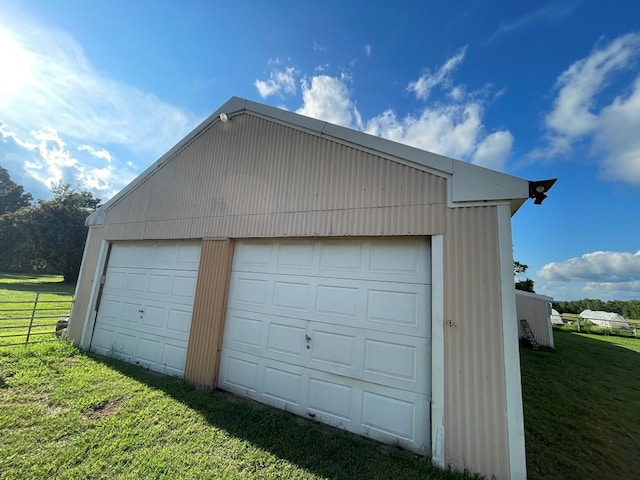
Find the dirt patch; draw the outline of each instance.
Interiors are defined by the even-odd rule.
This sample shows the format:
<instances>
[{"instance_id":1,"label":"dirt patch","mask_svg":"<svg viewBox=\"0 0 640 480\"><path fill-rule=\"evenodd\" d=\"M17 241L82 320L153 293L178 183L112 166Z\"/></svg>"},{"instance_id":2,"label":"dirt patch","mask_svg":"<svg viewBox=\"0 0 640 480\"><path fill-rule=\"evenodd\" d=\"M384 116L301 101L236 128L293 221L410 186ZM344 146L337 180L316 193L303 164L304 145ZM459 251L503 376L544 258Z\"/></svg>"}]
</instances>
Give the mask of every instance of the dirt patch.
<instances>
[{"instance_id":1,"label":"dirt patch","mask_svg":"<svg viewBox=\"0 0 640 480\"><path fill-rule=\"evenodd\" d=\"M96 421L110 416L116 413L124 402L124 399L119 398L115 399L111 399L100 402L92 406L84 412L83 418L87 421Z\"/></svg>"}]
</instances>

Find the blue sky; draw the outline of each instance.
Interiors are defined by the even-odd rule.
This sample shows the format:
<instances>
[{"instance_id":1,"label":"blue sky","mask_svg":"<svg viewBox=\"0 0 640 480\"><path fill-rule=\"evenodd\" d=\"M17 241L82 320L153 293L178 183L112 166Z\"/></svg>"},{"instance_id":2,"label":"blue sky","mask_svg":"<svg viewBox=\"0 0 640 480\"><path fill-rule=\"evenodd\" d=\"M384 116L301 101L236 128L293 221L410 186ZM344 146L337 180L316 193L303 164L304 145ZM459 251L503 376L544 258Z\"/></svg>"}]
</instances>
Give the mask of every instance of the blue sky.
<instances>
[{"instance_id":1,"label":"blue sky","mask_svg":"<svg viewBox=\"0 0 640 480\"><path fill-rule=\"evenodd\" d=\"M590 298L617 299L640 298L640 4L636 1L582 1L528 2L470 0L457 2L287 1L254 1L58 0L0 1L0 165L37 198L48 198L50 187L63 180L90 190L106 201L234 94L346 126L532 180L560 178L541 207L528 201L513 218L514 257L530 266L527 275L536 281L536 291L560 299Z\"/></svg>"}]
</instances>

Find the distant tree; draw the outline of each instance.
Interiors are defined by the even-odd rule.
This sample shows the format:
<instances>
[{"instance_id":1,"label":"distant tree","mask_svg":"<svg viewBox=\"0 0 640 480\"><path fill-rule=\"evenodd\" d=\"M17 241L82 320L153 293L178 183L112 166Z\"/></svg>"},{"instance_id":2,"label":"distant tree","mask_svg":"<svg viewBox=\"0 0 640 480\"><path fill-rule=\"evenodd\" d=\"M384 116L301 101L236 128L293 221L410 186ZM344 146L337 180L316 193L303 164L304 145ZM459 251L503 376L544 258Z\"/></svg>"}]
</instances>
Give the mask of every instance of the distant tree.
<instances>
[{"instance_id":1,"label":"distant tree","mask_svg":"<svg viewBox=\"0 0 640 480\"><path fill-rule=\"evenodd\" d=\"M0 166L0 216L9 213L14 212L23 207L29 206L33 199L31 193L25 193L23 187L17 184L11 179L8 171Z\"/></svg>"},{"instance_id":2,"label":"distant tree","mask_svg":"<svg viewBox=\"0 0 640 480\"><path fill-rule=\"evenodd\" d=\"M521 263L518 261L514 261L514 276L524 272L528 269L528 265Z\"/></svg>"},{"instance_id":3,"label":"distant tree","mask_svg":"<svg viewBox=\"0 0 640 480\"><path fill-rule=\"evenodd\" d=\"M86 217L100 205L100 199L94 198L91 192L83 191L77 192L67 184L61 184L52 189L54 199L46 201L39 200L35 208L31 209L32 217L30 231L35 247L36 257L63 275L65 282L73 282L77 280L88 229L85 225Z\"/></svg>"},{"instance_id":4,"label":"distant tree","mask_svg":"<svg viewBox=\"0 0 640 480\"><path fill-rule=\"evenodd\" d=\"M535 294L534 287L534 281L528 277L524 280L517 280L515 283L515 288L518 290L530 292ZM521 274L526 272L529 266L518 261L514 261L514 276Z\"/></svg>"},{"instance_id":5,"label":"distant tree","mask_svg":"<svg viewBox=\"0 0 640 480\"><path fill-rule=\"evenodd\" d=\"M85 225L86 217L100 205L100 200L93 197L91 192L83 191L77 192L69 184L60 184L52 189L53 200L40 200L33 206L0 217L0 250L4 253L0 259L0 269L10 271L50 271L62 274L65 282L76 282L78 275L88 229Z\"/></svg>"}]
</instances>

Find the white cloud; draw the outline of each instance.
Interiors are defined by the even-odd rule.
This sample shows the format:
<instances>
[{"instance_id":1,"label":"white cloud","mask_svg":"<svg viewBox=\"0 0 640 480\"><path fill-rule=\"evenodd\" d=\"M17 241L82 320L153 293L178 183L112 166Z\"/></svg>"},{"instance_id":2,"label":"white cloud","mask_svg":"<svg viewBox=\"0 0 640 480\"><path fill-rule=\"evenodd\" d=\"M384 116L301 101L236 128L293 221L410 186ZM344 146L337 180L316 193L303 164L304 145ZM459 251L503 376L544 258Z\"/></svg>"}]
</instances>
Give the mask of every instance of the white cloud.
<instances>
[{"instance_id":1,"label":"white cloud","mask_svg":"<svg viewBox=\"0 0 640 480\"><path fill-rule=\"evenodd\" d=\"M363 49L363 51L367 57L371 57L372 53L372 46L369 44L367 44Z\"/></svg>"},{"instance_id":2,"label":"white cloud","mask_svg":"<svg viewBox=\"0 0 640 480\"><path fill-rule=\"evenodd\" d=\"M580 2L552 2L537 10L523 16L509 23L502 23L486 43L491 43L501 36L523 29L537 23L548 24L559 21L570 15L576 9Z\"/></svg>"},{"instance_id":3,"label":"white cloud","mask_svg":"<svg viewBox=\"0 0 640 480\"><path fill-rule=\"evenodd\" d=\"M452 72L458 67L465 57L466 51L466 45L449 59L437 70L433 74L428 69L420 76L418 80L409 83L407 90L414 93L418 99L427 100L432 90L437 86L442 84L448 86Z\"/></svg>"},{"instance_id":4,"label":"white cloud","mask_svg":"<svg viewBox=\"0 0 640 480\"><path fill-rule=\"evenodd\" d=\"M76 148L80 151L86 151L90 154L97 158L101 158L106 160L108 162L112 162L112 157L110 153L106 149L102 148L103 149L97 149L89 145L82 144Z\"/></svg>"},{"instance_id":5,"label":"white cloud","mask_svg":"<svg viewBox=\"0 0 640 480\"><path fill-rule=\"evenodd\" d=\"M314 41L313 44L313 50L325 52L327 50L326 46L321 45L316 41Z\"/></svg>"},{"instance_id":6,"label":"white cloud","mask_svg":"<svg viewBox=\"0 0 640 480\"><path fill-rule=\"evenodd\" d=\"M485 137L478 145L472 159L472 163L496 170L503 170L507 159L512 149L514 139L512 134L508 131L497 131Z\"/></svg>"},{"instance_id":7,"label":"white cloud","mask_svg":"<svg viewBox=\"0 0 640 480\"><path fill-rule=\"evenodd\" d=\"M640 280L640 251L635 253L602 251L585 254L578 258L572 258L563 262L546 264L537 274L546 280L557 281L579 280L588 282L603 283L634 282Z\"/></svg>"},{"instance_id":8,"label":"white cloud","mask_svg":"<svg viewBox=\"0 0 640 480\"><path fill-rule=\"evenodd\" d=\"M75 39L63 31L49 29L15 19L12 31L0 26L0 51L5 51L0 58L5 61L0 86L0 119L20 134L49 125L66 137L94 143L124 145L128 148L157 155L163 152L196 124L196 118L181 109L162 101L153 95L104 76L94 68ZM6 54L7 45L11 53Z\"/></svg>"},{"instance_id":9,"label":"white cloud","mask_svg":"<svg viewBox=\"0 0 640 480\"><path fill-rule=\"evenodd\" d=\"M476 148L482 129L482 104L471 102L466 104L439 106L423 109L419 116L408 115L399 119L393 111L388 110L368 121L365 129L368 133L443 155L451 156L457 158L467 158L472 155Z\"/></svg>"},{"instance_id":10,"label":"white cloud","mask_svg":"<svg viewBox=\"0 0 640 480\"><path fill-rule=\"evenodd\" d=\"M451 101L446 104L438 103L422 107L417 113L399 117L392 108L364 122L350 96L349 84L351 80L350 76L344 73L337 77L326 75L318 75L302 81L303 106L296 112L348 127L361 129L365 132L436 153L470 161L493 169L503 169L513 144L513 135L504 129L487 135L483 123L484 104L488 96L488 89L468 92L466 86L453 84L451 73L462 60L466 50L462 48L433 74L423 75L421 86L412 81L410 88L426 96L427 82L433 87L440 85L445 88L447 96Z\"/></svg>"},{"instance_id":11,"label":"white cloud","mask_svg":"<svg viewBox=\"0 0 640 480\"><path fill-rule=\"evenodd\" d=\"M135 176L133 163L129 161L126 165L114 167L111 154L103 149L95 149L87 145L81 145L74 150L81 153L75 156L57 131L51 127L31 131L26 138L21 138L15 133L2 126L0 130L4 144L3 153L12 152L11 156L3 155L7 167L18 168L27 173L30 179L22 183L27 191L38 194L49 191L52 187L60 183L68 183L75 187L89 190L103 199L111 197L124 185L130 182ZM101 165L95 165L96 157ZM87 152L88 156L84 156L81 152ZM107 165L103 166L106 159Z\"/></svg>"},{"instance_id":12,"label":"white cloud","mask_svg":"<svg viewBox=\"0 0 640 480\"><path fill-rule=\"evenodd\" d=\"M594 135L593 149L596 154L601 154L603 158L602 165L602 176L608 179L624 181L640 186L640 77L637 77L631 93L626 97L618 97L609 105L602 110L599 119L599 126Z\"/></svg>"},{"instance_id":13,"label":"white cloud","mask_svg":"<svg viewBox=\"0 0 640 480\"><path fill-rule=\"evenodd\" d=\"M359 112L351 100L348 87L347 88L346 78L338 78L325 75L319 75L311 78L310 83L307 79L303 79L301 83L303 99L303 106L297 110L297 113L316 118L343 126L360 128L362 124Z\"/></svg>"},{"instance_id":14,"label":"white cloud","mask_svg":"<svg viewBox=\"0 0 640 480\"><path fill-rule=\"evenodd\" d=\"M636 75L631 85L620 85L621 73L637 66L640 55L640 33L631 33L619 37L606 44L597 45L588 56L574 63L560 75L555 86L559 89L552 110L546 115L545 122L547 129L548 146L534 151L531 156L549 158L570 153L576 144L585 141L591 155L601 163L601 175L605 178L640 185L640 138L637 133L640 129L640 76ZM623 93L607 104L604 100L604 91L617 81L617 86Z\"/></svg>"},{"instance_id":15,"label":"white cloud","mask_svg":"<svg viewBox=\"0 0 640 480\"><path fill-rule=\"evenodd\" d=\"M282 93L291 94L296 94L296 78L297 72L294 67L285 67L281 69L275 68L271 71L267 80L257 80L253 83L262 98ZM274 64L278 65L280 63L276 61Z\"/></svg>"},{"instance_id":16,"label":"white cloud","mask_svg":"<svg viewBox=\"0 0 640 480\"><path fill-rule=\"evenodd\" d=\"M574 63L560 75L556 84L559 89L558 95L555 100L553 109L546 117L546 125L557 135L569 138L576 138L591 132L598 126L598 115L593 112L596 102L595 96L606 87L611 76L618 71L629 67L630 60L639 53L640 43L640 35L634 34L629 34L618 38L602 48L596 48L589 56Z\"/></svg>"},{"instance_id":17,"label":"white cloud","mask_svg":"<svg viewBox=\"0 0 640 480\"><path fill-rule=\"evenodd\" d=\"M12 16L10 23L0 14L0 64L4 65L0 79L0 132L3 163L12 163L14 170L20 170L24 186L42 192L42 185L49 187L61 181L94 189L103 197L120 189L131 179L131 169L111 155L114 149L126 151L130 161L148 164L174 144L196 124L198 119L193 115L137 88L112 79L97 70L86 57L80 44L64 31L41 26L17 15ZM113 163L107 168L104 161ZM28 178L37 181L33 185Z\"/></svg>"}]
</instances>

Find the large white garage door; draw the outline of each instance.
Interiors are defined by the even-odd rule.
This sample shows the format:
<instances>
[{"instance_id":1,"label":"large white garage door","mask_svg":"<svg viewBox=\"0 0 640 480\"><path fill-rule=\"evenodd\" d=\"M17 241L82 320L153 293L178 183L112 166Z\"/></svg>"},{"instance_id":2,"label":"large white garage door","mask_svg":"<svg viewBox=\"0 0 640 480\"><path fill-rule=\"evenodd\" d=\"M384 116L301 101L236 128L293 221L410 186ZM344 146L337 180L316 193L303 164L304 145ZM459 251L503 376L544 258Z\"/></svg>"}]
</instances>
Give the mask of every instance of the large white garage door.
<instances>
[{"instance_id":1,"label":"large white garage door","mask_svg":"<svg viewBox=\"0 0 640 480\"><path fill-rule=\"evenodd\" d=\"M431 376L430 331L430 253L427 239L374 239L238 241L235 247L219 377L220 388L382 441L397 444L423 454L430 453L429 416Z\"/></svg>"},{"instance_id":2,"label":"large white garage door","mask_svg":"<svg viewBox=\"0 0 640 480\"><path fill-rule=\"evenodd\" d=\"M101 354L113 356L159 372L179 376L183 376L192 314L201 246L200 242L162 242L137 241L113 243L110 253L105 279L90 349Z\"/></svg>"}]
</instances>

